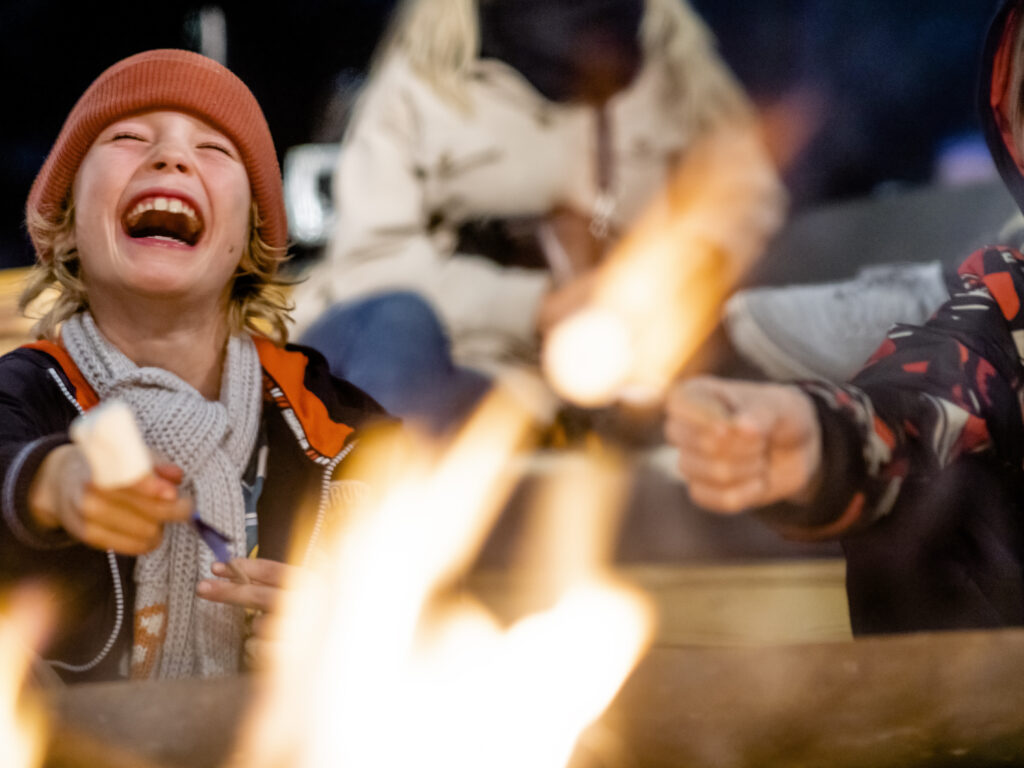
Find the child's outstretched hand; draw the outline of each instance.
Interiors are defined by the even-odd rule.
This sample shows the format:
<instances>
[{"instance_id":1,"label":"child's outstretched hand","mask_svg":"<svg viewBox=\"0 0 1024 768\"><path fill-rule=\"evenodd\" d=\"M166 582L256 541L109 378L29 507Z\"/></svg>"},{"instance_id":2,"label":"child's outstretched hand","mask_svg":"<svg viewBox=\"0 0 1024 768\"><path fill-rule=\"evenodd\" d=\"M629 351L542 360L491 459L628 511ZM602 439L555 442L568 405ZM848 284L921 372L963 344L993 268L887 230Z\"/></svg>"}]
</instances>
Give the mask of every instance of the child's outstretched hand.
<instances>
[{"instance_id":1,"label":"child's outstretched hand","mask_svg":"<svg viewBox=\"0 0 1024 768\"><path fill-rule=\"evenodd\" d=\"M188 520L191 513L190 501L179 496L178 487L183 475L181 468L169 463L156 463L151 472L132 484L121 488L99 488L91 480L91 471L81 448L72 443L55 448L44 460L33 481L29 493L29 510L34 523L42 529L54 530L61 527L72 537L94 548L135 556L151 551L161 543L164 524Z\"/></svg>"},{"instance_id":2,"label":"child's outstretched hand","mask_svg":"<svg viewBox=\"0 0 1024 768\"><path fill-rule=\"evenodd\" d=\"M698 505L729 515L783 500L797 502L809 500L816 488L821 461L821 430L812 402L798 387L773 384L732 381L710 377L698 377L679 383L667 398L665 434L668 441L679 448L678 469L687 482L691 497Z\"/></svg>"},{"instance_id":3,"label":"child's outstretched hand","mask_svg":"<svg viewBox=\"0 0 1024 768\"><path fill-rule=\"evenodd\" d=\"M212 567L213 575L221 578L200 580L197 589L199 596L212 601L233 605L260 612L271 612L276 606L284 590L288 588L294 579L303 577L305 569L273 560L258 558L234 558L230 564L215 562Z\"/></svg>"},{"instance_id":4,"label":"child's outstretched hand","mask_svg":"<svg viewBox=\"0 0 1024 768\"><path fill-rule=\"evenodd\" d=\"M197 586L197 594L204 599L245 608L249 612L250 633L245 642L245 658L249 667L259 667L265 662L277 640L273 613L287 589L298 587L297 581L312 578L311 570L263 558L235 558L230 564L215 562L212 567L214 578L202 579Z\"/></svg>"}]
</instances>

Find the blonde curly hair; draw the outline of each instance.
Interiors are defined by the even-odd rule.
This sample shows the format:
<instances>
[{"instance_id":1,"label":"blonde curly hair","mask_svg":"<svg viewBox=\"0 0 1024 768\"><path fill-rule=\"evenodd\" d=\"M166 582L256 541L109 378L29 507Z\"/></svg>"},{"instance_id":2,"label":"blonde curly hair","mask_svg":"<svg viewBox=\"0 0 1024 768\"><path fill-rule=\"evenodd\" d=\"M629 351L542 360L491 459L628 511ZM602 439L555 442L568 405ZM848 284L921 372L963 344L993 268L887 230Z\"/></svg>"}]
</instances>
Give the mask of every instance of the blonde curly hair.
<instances>
[{"instance_id":1,"label":"blonde curly hair","mask_svg":"<svg viewBox=\"0 0 1024 768\"><path fill-rule=\"evenodd\" d=\"M19 299L19 310L26 314L32 302L51 290L55 297L33 328L32 333L39 339L57 340L61 322L89 307L88 294L82 278L75 237L75 204L70 195L58 214L51 218L30 210L27 216L26 224L37 247L39 257L29 276L26 286ZM287 341L291 307L285 289L290 283L278 275L279 268L286 259L285 248L275 248L267 244L259 235L260 218L257 203L253 199L250 216L249 238L234 276L228 314L229 330L234 334L246 329L268 337L281 345Z\"/></svg>"},{"instance_id":2,"label":"blonde curly hair","mask_svg":"<svg viewBox=\"0 0 1024 768\"><path fill-rule=\"evenodd\" d=\"M680 116L698 131L724 120L753 118L753 110L740 85L718 57L712 33L685 0L645 0L645 11L640 34L645 56L664 65L666 86L665 103L674 105L684 113ZM444 98L464 112L473 110L466 87L473 65L480 53L480 34L478 20L478 4L490 0L405 0L398 10L379 51L375 67L395 53L403 55L415 71Z\"/></svg>"}]
</instances>

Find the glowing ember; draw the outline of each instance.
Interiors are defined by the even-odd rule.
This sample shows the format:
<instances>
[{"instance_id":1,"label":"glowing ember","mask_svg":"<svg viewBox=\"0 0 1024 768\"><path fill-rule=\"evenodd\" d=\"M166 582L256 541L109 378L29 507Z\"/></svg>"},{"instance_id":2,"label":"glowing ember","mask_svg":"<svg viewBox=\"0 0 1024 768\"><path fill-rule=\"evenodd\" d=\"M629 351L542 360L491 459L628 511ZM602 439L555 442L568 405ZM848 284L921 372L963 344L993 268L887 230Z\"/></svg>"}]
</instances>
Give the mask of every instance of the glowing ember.
<instances>
[{"instance_id":1,"label":"glowing ember","mask_svg":"<svg viewBox=\"0 0 1024 768\"><path fill-rule=\"evenodd\" d=\"M631 342L628 329L614 313L600 309L588 309L574 314L554 328L544 348L544 368L550 383L558 394L583 406L596 407L607 405L614 401L625 383L631 367Z\"/></svg>"},{"instance_id":2,"label":"glowing ember","mask_svg":"<svg viewBox=\"0 0 1024 768\"><path fill-rule=\"evenodd\" d=\"M248 726L239 764L306 768L428 765L461 766L557 767L566 763L582 730L604 710L646 646L651 629L650 607L637 594L613 580L598 561L611 535L591 530L608 520L620 497L608 483L620 483L619 473L604 467L573 473L568 483L578 491L570 517L559 522L562 558L545 538L540 560L563 565L559 573L541 569L552 597L546 607L505 627L480 603L455 587L474 557L515 480L510 460L527 432L529 421L499 394L489 399L437 463L426 461L427 453L387 448L387 456L406 455L406 466L383 500L357 510L307 585L297 586L280 617L278 653L267 675L267 691ZM381 467L380 452L365 448L366 461ZM568 491L555 492L549 498L565 499Z\"/></svg>"},{"instance_id":3,"label":"glowing ember","mask_svg":"<svg viewBox=\"0 0 1024 768\"><path fill-rule=\"evenodd\" d=\"M34 649L39 645L49 623L46 611L40 608L47 600L40 590L25 588L10 596L0 618L0 657L5 661L0 667L0 765L16 768L34 768L41 764L46 741L47 728L42 703L23 690Z\"/></svg>"}]
</instances>

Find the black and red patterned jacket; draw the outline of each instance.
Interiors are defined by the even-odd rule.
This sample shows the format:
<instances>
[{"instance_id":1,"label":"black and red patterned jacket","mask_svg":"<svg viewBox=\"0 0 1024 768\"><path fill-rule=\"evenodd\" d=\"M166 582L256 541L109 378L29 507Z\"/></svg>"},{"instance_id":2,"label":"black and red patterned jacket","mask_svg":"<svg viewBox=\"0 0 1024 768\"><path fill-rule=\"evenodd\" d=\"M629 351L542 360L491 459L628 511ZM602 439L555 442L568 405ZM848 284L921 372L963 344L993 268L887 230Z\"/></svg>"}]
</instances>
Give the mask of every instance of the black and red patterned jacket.
<instances>
[{"instance_id":1,"label":"black and red patterned jacket","mask_svg":"<svg viewBox=\"0 0 1024 768\"><path fill-rule=\"evenodd\" d=\"M788 535L801 538L830 538L862 529L891 512L907 479L932 476L967 454L986 456L1013 474L1024 468L1024 309L1024 255L1013 247L991 246L972 254L949 282L951 297L923 327L896 325L863 370L846 387L811 383L802 385L814 397L823 427L825 462L821 498L795 525L778 524ZM1011 0L1005 3L991 25L983 63L980 109L990 151L1006 185L1024 211L1024 165L1012 137L1010 103L1020 95L1008 93L1018 19L1024 14L1024 0Z\"/></svg>"},{"instance_id":2,"label":"black and red patterned jacket","mask_svg":"<svg viewBox=\"0 0 1024 768\"><path fill-rule=\"evenodd\" d=\"M808 539L841 538L846 560L846 587L851 625L855 635L1024 625L1024 255L1014 247L996 245L974 252L947 281L951 297L923 327L896 325L861 372L845 387L816 382L801 385L812 396L822 428L823 479L816 500L805 506L779 504L758 513L790 537ZM1010 83L1024 0L1007 0L991 25L983 59L979 105L988 146L1003 181L1024 211L1024 164L1013 137L1012 121L1024 122Z\"/></svg>"},{"instance_id":3,"label":"black and red patterned jacket","mask_svg":"<svg viewBox=\"0 0 1024 768\"><path fill-rule=\"evenodd\" d=\"M0 587L35 577L56 589L58 626L44 654L67 681L108 680L123 676L122 662L132 642L133 558L88 548L60 533L45 535L34 529L27 515L28 487L46 453L69 440L68 428L73 419L99 400L62 347L45 341L22 347L0 357ZM379 405L356 387L332 377L322 356L313 350L298 346L279 347L265 339L255 339L264 375L263 425L269 450L264 484L257 503L259 556L283 561L296 547L309 548L329 511L332 483L343 471L342 463L354 446L358 430L384 415Z\"/></svg>"},{"instance_id":4,"label":"black and red patterned jacket","mask_svg":"<svg viewBox=\"0 0 1024 768\"><path fill-rule=\"evenodd\" d=\"M987 454L1018 472L1024 464L1024 417L1021 406L1024 388L1024 255L1011 248L991 247L976 251L958 270L951 297L923 327L896 325L866 366L847 386L807 383L801 385L816 399L827 446L823 497L816 506L818 518L788 532L795 536L822 538L845 534L874 522L892 509L908 475L934 475L966 454Z\"/></svg>"},{"instance_id":5,"label":"black and red patterned jacket","mask_svg":"<svg viewBox=\"0 0 1024 768\"><path fill-rule=\"evenodd\" d=\"M1021 405L1024 395L1024 255L1013 247L991 246L972 254L949 282L950 298L923 327L895 326L861 372L846 386L810 383L802 385L815 398L825 444L822 492L812 511L795 525L777 525L794 538L822 539L847 535L887 515L898 501L905 478L933 476L964 455L986 456L1013 473L1024 468L1024 422ZM991 24L983 60L979 106L986 137L995 165L1019 205L1024 211L1024 164L1013 139L1011 102L1020 96L1009 92L1018 20L1024 13L1024 0L1011 0L1003 5Z\"/></svg>"}]
</instances>

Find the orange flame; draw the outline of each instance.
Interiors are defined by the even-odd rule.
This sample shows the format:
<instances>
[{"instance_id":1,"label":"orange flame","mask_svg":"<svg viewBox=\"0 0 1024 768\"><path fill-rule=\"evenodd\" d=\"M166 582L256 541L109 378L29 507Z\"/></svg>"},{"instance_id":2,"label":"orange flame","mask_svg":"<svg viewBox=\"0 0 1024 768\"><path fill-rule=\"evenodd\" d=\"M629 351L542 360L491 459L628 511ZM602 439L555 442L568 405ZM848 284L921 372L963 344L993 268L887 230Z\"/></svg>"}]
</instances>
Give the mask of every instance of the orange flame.
<instances>
[{"instance_id":1,"label":"orange flame","mask_svg":"<svg viewBox=\"0 0 1024 768\"><path fill-rule=\"evenodd\" d=\"M545 341L544 368L553 387L564 398L588 406L608 405L621 397L643 401L656 401L718 322L720 306L731 288L762 251L783 220L783 200L759 137L752 131L723 129L689 149L685 163L663 192L596 271L596 287L585 310L556 327Z\"/></svg>"},{"instance_id":2,"label":"orange flame","mask_svg":"<svg viewBox=\"0 0 1024 768\"><path fill-rule=\"evenodd\" d=\"M570 486L577 489L574 529L564 539L569 567L551 578L553 604L505 628L486 607L455 588L481 545L516 478L512 460L531 422L500 392L487 400L438 462L416 451L382 500L356 510L319 568L294 590L279 618L279 649L265 679L266 691L244 731L240 766L363 767L420 764L454 766L562 766L568 760L580 732L603 711L649 641L651 618L648 604L597 565L602 535L585 533L602 515L590 515L593 490L608 486L594 478L616 476L612 471L577 473ZM617 495L607 492L601 505L613 509ZM380 448L363 459L380 467ZM403 452L389 446L390 457Z\"/></svg>"},{"instance_id":3,"label":"orange flame","mask_svg":"<svg viewBox=\"0 0 1024 768\"><path fill-rule=\"evenodd\" d=\"M49 616L45 609L46 597L39 588L23 588L8 596L0 621L0 657L5 661L0 667L0 765L16 768L35 768L41 764L45 750L48 728L42 703L24 688L33 656L33 648L38 647L49 625Z\"/></svg>"}]
</instances>

